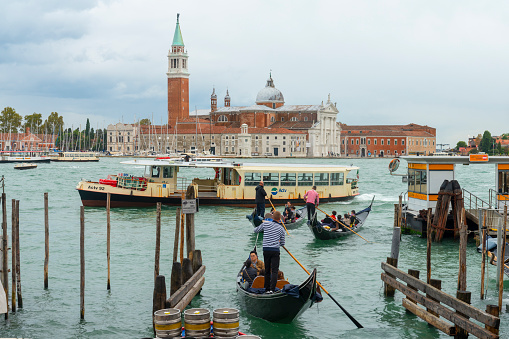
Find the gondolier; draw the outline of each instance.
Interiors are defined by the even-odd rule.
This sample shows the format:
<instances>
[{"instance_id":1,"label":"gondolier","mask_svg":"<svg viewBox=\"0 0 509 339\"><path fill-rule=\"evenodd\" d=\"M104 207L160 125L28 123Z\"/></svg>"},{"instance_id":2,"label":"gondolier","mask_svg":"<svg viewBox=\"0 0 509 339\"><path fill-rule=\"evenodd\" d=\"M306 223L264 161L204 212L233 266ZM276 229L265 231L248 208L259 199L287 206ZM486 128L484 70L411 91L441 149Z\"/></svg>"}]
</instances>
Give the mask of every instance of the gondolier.
<instances>
[{"instance_id":1,"label":"gondolier","mask_svg":"<svg viewBox=\"0 0 509 339\"><path fill-rule=\"evenodd\" d=\"M308 220L311 221L315 213L315 207L319 205L319 195L316 191L316 186L313 186L311 190L307 191L304 196L304 200L306 201L306 205L308 214Z\"/></svg>"},{"instance_id":2,"label":"gondolier","mask_svg":"<svg viewBox=\"0 0 509 339\"><path fill-rule=\"evenodd\" d=\"M264 283L265 293L274 293L277 284L280 259L280 246L285 246L285 231L280 223L281 215L280 211L275 211L273 215L273 221L265 221L259 226L254 229L255 233L263 232L263 251L265 267L265 279Z\"/></svg>"},{"instance_id":3,"label":"gondolier","mask_svg":"<svg viewBox=\"0 0 509 339\"><path fill-rule=\"evenodd\" d=\"M265 198L267 195L266 191L264 189L264 185L263 181L260 181L259 185L255 188L256 193L255 200L257 211L257 216L259 216L263 218L265 214Z\"/></svg>"}]
</instances>

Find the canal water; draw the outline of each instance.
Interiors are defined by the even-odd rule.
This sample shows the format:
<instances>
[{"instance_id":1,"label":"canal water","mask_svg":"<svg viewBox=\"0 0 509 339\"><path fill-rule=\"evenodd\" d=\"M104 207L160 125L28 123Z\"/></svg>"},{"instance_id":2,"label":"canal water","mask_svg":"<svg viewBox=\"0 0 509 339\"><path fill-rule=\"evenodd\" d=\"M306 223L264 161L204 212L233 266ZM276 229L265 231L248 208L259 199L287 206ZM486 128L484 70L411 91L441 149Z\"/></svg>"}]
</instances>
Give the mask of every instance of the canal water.
<instances>
[{"instance_id":1,"label":"canal water","mask_svg":"<svg viewBox=\"0 0 509 339\"><path fill-rule=\"evenodd\" d=\"M9 214L12 199L20 199L21 276L24 307L6 321L0 316L0 336L40 338L111 338L115 337L138 338L153 336L151 318L153 284L156 212L154 208L111 209L111 291L107 291L106 230L105 208L86 208L86 275L85 320L80 321L79 211L81 203L75 187L81 178L96 180L121 171L141 176L143 168L120 164L122 158L103 158L97 163L62 163L40 164L36 170L15 171L12 164L0 164L5 177ZM387 169L390 159L320 159L306 160L284 159L277 162L356 165L360 167L360 195L350 202L322 204L321 209L342 213L365 208L375 195L373 210L360 234L371 243L354 235L335 241L316 241L305 224L287 236L287 247L307 269L317 268L319 281L351 315L366 328L358 329L326 295L323 302L310 308L290 325L274 324L253 317L240 310L240 331L266 338L364 338L371 337L398 338L437 338L446 336L404 310L401 304L403 295L397 291L395 298L384 298L380 264L390 253L394 205L405 186L397 176L390 176ZM236 274L255 242L251 224L244 218L252 209L223 207L201 207L196 217L196 248L202 251L206 279L201 295L194 299L191 306L212 309L226 307L240 308L235 289ZM454 295L458 270L458 242L447 239L432 247L432 278L442 279L443 290ZM468 290L472 291L472 303L485 310L485 304L496 304L495 266L489 266L489 286L486 300L479 300L481 256L476 252L474 240L470 238L467 251ZM462 186L486 199L495 179L494 165L457 166L457 178ZM417 236L402 235L399 266L403 270L418 269L425 278L426 240ZM175 223L175 207L162 207L161 271L169 283ZM43 290L44 238L43 193L49 192L50 251L49 270L49 290ZM281 254L281 269L293 284L305 280L306 274L285 252ZM508 314L504 312L501 316L501 336L509 334ZM211 172L186 172L187 177L215 175ZM509 298L504 293L504 310Z\"/></svg>"}]
</instances>

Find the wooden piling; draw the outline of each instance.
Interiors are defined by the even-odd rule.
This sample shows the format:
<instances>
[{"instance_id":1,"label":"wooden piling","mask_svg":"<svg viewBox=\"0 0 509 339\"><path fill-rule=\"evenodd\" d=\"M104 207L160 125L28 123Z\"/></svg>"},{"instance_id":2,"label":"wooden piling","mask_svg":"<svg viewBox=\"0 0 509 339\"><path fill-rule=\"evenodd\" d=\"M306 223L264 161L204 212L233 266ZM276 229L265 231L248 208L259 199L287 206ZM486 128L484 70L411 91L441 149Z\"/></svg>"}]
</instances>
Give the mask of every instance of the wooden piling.
<instances>
[{"instance_id":1,"label":"wooden piling","mask_svg":"<svg viewBox=\"0 0 509 339\"><path fill-rule=\"evenodd\" d=\"M195 250L193 254L192 261L192 267L194 274L202 265L202 261L201 250Z\"/></svg>"},{"instance_id":2,"label":"wooden piling","mask_svg":"<svg viewBox=\"0 0 509 339\"><path fill-rule=\"evenodd\" d=\"M429 284L433 287L439 290L441 290L441 280L437 279L430 279ZM438 317L439 316L438 313L435 312L430 309L427 309L427 311L433 315ZM437 299L432 297L427 294L426 293L426 297L427 297L431 300L438 302L439 302Z\"/></svg>"},{"instance_id":3,"label":"wooden piling","mask_svg":"<svg viewBox=\"0 0 509 339\"><path fill-rule=\"evenodd\" d=\"M387 297L394 297L395 292L395 288L389 284L384 282L384 295ZM387 260L387 264L394 266L392 267L397 267L397 265L398 259L396 259L388 257ZM389 274L388 275L394 278L395 277Z\"/></svg>"},{"instance_id":4,"label":"wooden piling","mask_svg":"<svg viewBox=\"0 0 509 339\"><path fill-rule=\"evenodd\" d=\"M471 302L471 292L462 290L458 290L457 293L456 298L468 304L472 303ZM468 336L468 332L458 326L456 326L456 335L453 337L456 339L460 339L467 338ZM467 319L469 318L468 316L460 312L456 311L458 315Z\"/></svg>"},{"instance_id":5,"label":"wooden piling","mask_svg":"<svg viewBox=\"0 0 509 339\"><path fill-rule=\"evenodd\" d=\"M431 278L431 254L432 232L432 226L431 222L432 212L432 208L428 208L427 215L427 230L426 228L427 242L426 262L427 274L427 283L430 284Z\"/></svg>"},{"instance_id":6,"label":"wooden piling","mask_svg":"<svg viewBox=\"0 0 509 339\"><path fill-rule=\"evenodd\" d=\"M7 308L9 308L9 304L8 300L9 290L8 285L9 287L8 274L8 245L7 222L7 215L6 198L6 194L2 192L2 231L3 237L2 241L3 245L2 247L3 253L2 273L3 279L3 285L5 292L7 304ZM5 314L5 319L8 319L8 311Z\"/></svg>"},{"instance_id":7,"label":"wooden piling","mask_svg":"<svg viewBox=\"0 0 509 339\"><path fill-rule=\"evenodd\" d=\"M185 284L193 274L192 262L191 261L189 258L185 258L183 259L182 270L182 284Z\"/></svg>"},{"instance_id":8,"label":"wooden piling","mask_svg":"<svg viewBox=\"0 0 509 339\"><path fill-rule=\"evenodd\" d=\"M494 316L499 317L499 314L500 310L498 306L494 305L487 305L486 308L486 313L490 314ZM491 332L497 335L499 334L499 329L496 327L492 327L488 325L485 325L485 328Z\"/></svg>"},{"instance_id":9,"label":"wooden piling","mask_svg":"<svg viewBox=\"0 0 509 339\"><path fill-rule=\"evenodd\" d=\"M409 269L408 270L408 274L416 278L417 279L419 279L420 272L419 270ZM417 291L417 289L409 285L408 287L416 291ZM416 301L409 298L409 300L413 302L414 303L416 303Z\"/></svg>"},{"instance_id":10,"label":"wooden piling","mask_svg":"<svg viewBox=\"0 0 509 339\"><path fill-rule=\"evenodd\" d=\"M155 334L154 317L154 312L166 308L166 292L165 277L162 275L158 275L155 279L154 289L153 296L153 305L152 318L153 322L154 332Z\"/></svg>"},{"instance_id":11,"label":"wooden piling","mask_svg":"<svg viewBox=\"0 0 509 339\"><path fill-rule=\"evenodd\" d=\"M402 228L402 195L399 196L398 211L398 227Z\"/></svg>"},{"instance_id":12,"label":"wooden piling","mask_svg":"<svg viewBox=\"0 0 509 339\"><path fill-rule=\"evenodd\" d=\"M184 255L184 229L185 231L184 224L184 214L181 214L180 229L180 261L181 265L183 263Z\"/></svg>"},{"instance_id":13,"label":"wooden piling","mask_svg":"<svg viewBox=\"0 0 509 339\"><path fill-rule=\"evenodd\" d=\"M84 249L85 241L85 223L84 206L81 206L80 209L80 318L84 320L85 310L85 295L84 297L85 289L85 247Z\"/></svg>"},{"instance_id":14,"label":"wooden piling","mask_svg":"<svg viewBox=\"0 0 509 339\"><path fill-rule=\"evenodd\" d=\"M507 205L505 205L504 208L504 216L503 214L504 219L503 226L502 239L503 239L501 248L502 250L496 252L499 252L499 257L498 262L502 263L500 268L499 275L499 283L498 288L499 286L498 304L499 310L502 310L503 289L504 273L504 267L506 248L506 240L507 232L506 234L507 220Z\"/></svg>"},{"instance_id":15,"label":"wooden piling","mask_svg":"<svg viewBox=\"0 0 509 339\"><path fill-rule=\"evenodd\" d=\"M48 192L44 192L44 213L45 235L45 250L44 271L44 289L48 289L48 278L49 272L48 274L49 258L49 224L48 203Z\"/></svg>"},{"instance_id":16,"label":"wooden piling","mask_svg":"<svg viewBox=\"0 0 509 339\"><path fill-rule=\"evenodd\" d=\"M399 204L394 204L394 222L393 227L398 227L398 210Z\"/></svg>"},{"instance_id":17,"label":"wooden piling","mask_svg":"<svg viewBox=\"0 0 509 339\"><path fill-rule=\"evenodd\" d=\"M17 291L18 309L23 307L22 293L21 286L20 262L20 243L19 230L20 226L19 217L19 200L16 200L15 205L16 203L16 214L15 218L16 222L16 277L17 283L16 287Z\"/></svg>"},{"instance_id":18,"label":"wooden piling","mask_svg":"<svg viewBox=\"0 0 509 339\"><path fill-rule=\"evenodd\" d=\"M176 225L175 232L174 245L173 258L173 262L176 262L178 257L179 238L180 224L180 217L181 211L180 207L177 207L176 212Z\"/></svg>"},{"instance_id":19,"label":"wooden piling","mask_svg":"<svg viewBox=\"0 0 509 339\"><path fill-rule=\"evenodd\" d=\"M465 214L465 210L466 209L462 208L461 217L459 221L460 235L459 258L458 286L457 289L460 290L465 291L467 287L467 274L466 259L467 253L466 255L467 247L467 228Z\"/></svg>"},{"instance_id":20,"label":"wooden piling","mask_svg":"<svg viewBox=\"0 0 509 339\"><path fill-rule=\"evenodd\" d=\"M399 255L400 242L401 236L401 228L399 227L394 227L393 230L392 240L391 249L391 253L390 257L396 259L398 259Z\"/></svg>"},{"instance_id":21,"label":"wooden piling","mask_svg":"<svg viewBox=\"0 0 509 339\"><path fill-rule=\"evenodd\" d=\"M111 290L110 279L110 274L111 270L110 263L110 237L111 231L110 216L111 198L111 194L109 191L107 194L106 210L107 228L107 267L108 271L107 282L107 290Z\"/></svg>"},{"instance_id":22,"label":"wooden piling","mask_svg":"<svg viewBox=\"0 0 509 339\"><path fill-rule=\"evenodd\" d=\"M194 214L186 214L186 243L187 257L192 260L193 260L193 256L195 244L194 233ZM186 195L186 199L194 199L196 198L194 188L194 186L189 186L187 189Z\"/></svg>"},{"instance_id":23,"label":"wooden piling","mask_svg":"<svg viewBox=\"0 0 509 339\"><path fill-rule=\"evenodd\" d=\"M173 263L171 275L170 290L170 295L171 295L177 291L182 285L182 267L181 263L177 261Z\"/></svg>"},{"instance_id":24,"label":"wooden piling","mask_svg":"<svg viewBox=\"0 0 509 339\"><path fill-rule=\"evenodd\" d=\"M485 275L486 250L487 235L486 226L487 211L485 209L484 211L483 221L482 234L483 234L482 239L482 253L481 274L481 285L480 300L484 299L485 295L484 291Z\"/></svg>"},{"instance_id":25,"label":"wooden piling","mask_svg":"<svg viewBox=\"0 0 509 339\"><path fill-rule=\"evenodd\" d=\"M160 244L161 222L161 202L157 202L156 215L156 235L155 256L154 278L155 279L158 275L159 277L159 273L160 251Z\"/></svg>"},{"instance_id":26,"label":"wooden piling","mask_svg":"<svg viewBox=\"0 0 509 339\"><path fill-rule=\"evenodd\" d=\"M16 231L15 210L16 206L15 199L12 199L11 220L11 244L12 242L11 249L11 275L12 281L11 296L12 312L15 313L16 311L16 271L16 246L17 248Z\"/></svg>"}]
</instances>

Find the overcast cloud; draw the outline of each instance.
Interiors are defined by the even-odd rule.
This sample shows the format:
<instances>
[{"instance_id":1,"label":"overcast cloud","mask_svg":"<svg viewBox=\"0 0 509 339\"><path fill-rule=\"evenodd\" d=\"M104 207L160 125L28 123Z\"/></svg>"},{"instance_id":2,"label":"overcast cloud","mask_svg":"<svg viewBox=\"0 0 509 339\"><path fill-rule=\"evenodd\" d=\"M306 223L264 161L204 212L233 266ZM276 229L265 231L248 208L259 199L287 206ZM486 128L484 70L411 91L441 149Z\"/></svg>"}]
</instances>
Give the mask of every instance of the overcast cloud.
<instances>
[{"instance_id":1,"label":"overcast cloud","mask_svg":"<svg viewBox=\"0 0 509 339\"><path fill-rule=\"evenodd\" d=\"M62 115L67 125L83 124L88 116L93 127L148 117L158 124L167 120L167 55L172 41L177 13L181 13L180 20L183 37L189 56L191 110L210 108L210 95L215 85L220 107L228 87L233 105L252 105L259 90L263 88L271 70L277 88L281 90L287 104L318 104L330 95L340 110L339 121L348 124L404 124L412 122L437 127L437 143L454 143L487 130L496 135L509 131L509 74L507 65L509 58L509 3L505 1L354 1L191 1L135 0L113 1L74 0L69 2L20 0L0 3L0 109L11 105L23 116L36 112L46 117L54 110Z\"/></svg>"}]
</instances>

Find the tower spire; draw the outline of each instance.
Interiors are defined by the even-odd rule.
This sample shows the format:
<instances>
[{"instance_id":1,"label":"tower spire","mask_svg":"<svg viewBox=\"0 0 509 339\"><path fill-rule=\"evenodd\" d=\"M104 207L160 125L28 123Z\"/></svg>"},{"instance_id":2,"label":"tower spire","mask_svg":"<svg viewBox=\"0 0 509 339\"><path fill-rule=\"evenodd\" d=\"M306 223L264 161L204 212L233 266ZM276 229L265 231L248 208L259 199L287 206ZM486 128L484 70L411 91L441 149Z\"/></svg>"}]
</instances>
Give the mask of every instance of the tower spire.
<instances>
[{"instance_id":1,"label":"tower spire","mask_svg":"<svg viewBox=\"0 0 509 339\"><path fill-rule=\"evenodd\" d=\"M184 44L183 40L179 23L179 13L177 13L177 19L172 46L184 46Z\"/></svg>"}]
</instances>

